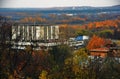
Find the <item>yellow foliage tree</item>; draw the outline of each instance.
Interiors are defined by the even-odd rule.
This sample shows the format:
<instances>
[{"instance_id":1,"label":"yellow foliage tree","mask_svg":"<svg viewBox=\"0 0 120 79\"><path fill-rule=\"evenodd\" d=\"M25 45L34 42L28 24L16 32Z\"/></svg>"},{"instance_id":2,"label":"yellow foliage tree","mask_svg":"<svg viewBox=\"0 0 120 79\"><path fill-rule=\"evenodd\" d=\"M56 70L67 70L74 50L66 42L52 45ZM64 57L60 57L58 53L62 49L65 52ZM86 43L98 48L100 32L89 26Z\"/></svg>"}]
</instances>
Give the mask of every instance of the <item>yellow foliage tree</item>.
<instances>
[{"instance_id":1,"label":"yellow foliage tree","mask_svg":"<svg viewBox=\"0 0 120 79\"><path fill-rule=\"evenodd\" d=\"M43 70L40 75L39 78L40 79L47 79L47 76L48 72L44 70Z\"/></svg>"}]
</instances>

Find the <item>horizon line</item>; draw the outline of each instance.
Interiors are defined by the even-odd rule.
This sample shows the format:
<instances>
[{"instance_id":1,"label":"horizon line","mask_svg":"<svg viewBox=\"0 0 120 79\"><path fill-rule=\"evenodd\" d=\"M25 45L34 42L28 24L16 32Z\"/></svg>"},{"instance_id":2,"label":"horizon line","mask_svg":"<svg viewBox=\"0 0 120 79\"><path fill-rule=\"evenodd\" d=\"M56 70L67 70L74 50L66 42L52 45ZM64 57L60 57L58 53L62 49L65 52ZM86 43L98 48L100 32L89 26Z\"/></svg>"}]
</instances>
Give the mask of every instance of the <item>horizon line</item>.
<instances>
[{"instance_id":1,"label":"horizon line","mask_svg":"<svg viewBox=\"0 0 120 79\"><path fill-rule=\"evenodd\" d=\"M109 5L105 6L59 6L47 7L0 7L1 8L33 8L46 9L55 8L59 8L72 7L91 7L95 8L104 7L109 7L120 6L120 5Z\"/></svg>"}]
</instances>

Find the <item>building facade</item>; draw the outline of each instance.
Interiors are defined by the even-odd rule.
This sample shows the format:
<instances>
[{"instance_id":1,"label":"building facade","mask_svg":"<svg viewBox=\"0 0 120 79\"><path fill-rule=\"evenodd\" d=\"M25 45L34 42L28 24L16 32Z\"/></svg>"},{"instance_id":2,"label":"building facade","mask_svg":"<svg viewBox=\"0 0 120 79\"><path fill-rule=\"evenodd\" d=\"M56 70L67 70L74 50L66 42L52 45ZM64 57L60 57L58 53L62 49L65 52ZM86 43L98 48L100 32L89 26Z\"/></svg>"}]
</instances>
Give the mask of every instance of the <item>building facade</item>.
<instances>
[{"instance_id":1,"label":"building facade","mask_svg":"<svg viewBox=\"0 0 120 79\"><path fill-rule=\"evenodd\" d=\"M12 40L15 41L15 40L19 41L23 41L27 42L32 41L40 41L44 40L44 41L48 40L52 40L60 38L59 37L59 26L55 25L51 26L53 25L16 25L18 26L14 25L12 27Z\"/></svg>"}]
</instances>

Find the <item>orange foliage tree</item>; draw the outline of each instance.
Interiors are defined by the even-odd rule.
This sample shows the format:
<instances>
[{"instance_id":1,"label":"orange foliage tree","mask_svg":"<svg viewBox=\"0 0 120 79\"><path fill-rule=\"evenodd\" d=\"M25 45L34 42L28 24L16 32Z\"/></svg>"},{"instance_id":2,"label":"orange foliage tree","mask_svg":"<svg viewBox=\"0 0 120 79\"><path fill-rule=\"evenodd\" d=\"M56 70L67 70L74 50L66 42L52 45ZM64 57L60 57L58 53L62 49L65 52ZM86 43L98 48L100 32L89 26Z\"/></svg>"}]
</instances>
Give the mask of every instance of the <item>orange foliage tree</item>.
<instances>
[{"instance_id":1,"label":"orange foliage tree","mask_svg":"<svg viewBox=\"0 0 120 79\"><path fill-rule=\"evenodd\" d=\"M88 50L92 49L99 48L106 45L106 44L111 43L111 41L100 37L95 35L93 35L93 36L90 40L87 46L87 49L90 49Z\"/></svg>"},{"instance_id":2,"label":"orange foliage tree","mask_svg":"<svg viewBox=\"0 0 120 79\"><path fill-rule=\"evenodd\" d=\"M108 28L113 27L118 28L119 24L120 24L120 20L118 19L114 19L116 20L107 20L101 21L91 22L87 24L81 25L85 27L86 25L89 29L100 28Z\"/></svg>"}]
</instances>

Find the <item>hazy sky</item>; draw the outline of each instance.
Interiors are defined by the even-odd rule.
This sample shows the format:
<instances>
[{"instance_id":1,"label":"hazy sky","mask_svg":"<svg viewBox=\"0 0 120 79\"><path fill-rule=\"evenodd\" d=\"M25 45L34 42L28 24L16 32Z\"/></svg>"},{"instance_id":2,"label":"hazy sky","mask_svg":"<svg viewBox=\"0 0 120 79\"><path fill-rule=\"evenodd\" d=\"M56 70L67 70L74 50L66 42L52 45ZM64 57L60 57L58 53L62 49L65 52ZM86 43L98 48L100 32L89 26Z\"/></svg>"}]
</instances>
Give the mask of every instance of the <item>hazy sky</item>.
<instances>
[{"instance_id":1,"label":"hazy sky","mask_svg":"<svg viewBox=\"0 0 120 79\"><path fill-rule=\"evenodd\" d=\"M120 5L120 0L0 0L0 8L6 7L11 8L11 7L14 8L41 8L45 7L43 8L50 7L57 7L72 6L93 6L97 7L102 6L109 6L116 5Z\"/></svg>"}]
</instances>

